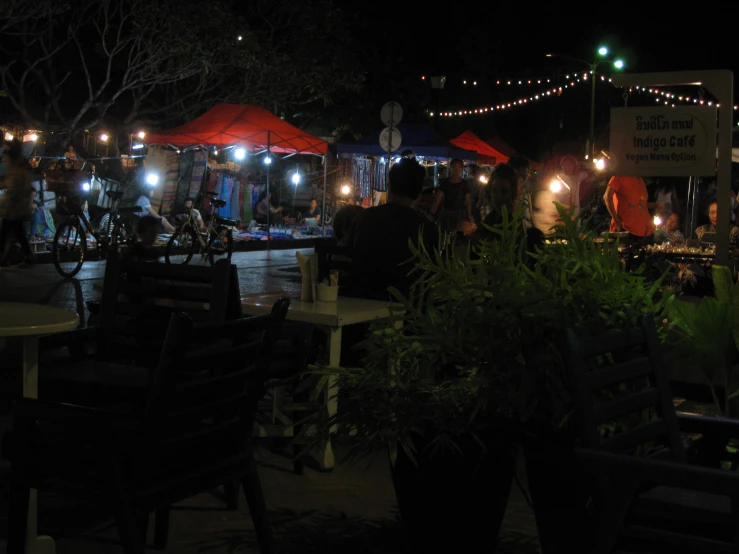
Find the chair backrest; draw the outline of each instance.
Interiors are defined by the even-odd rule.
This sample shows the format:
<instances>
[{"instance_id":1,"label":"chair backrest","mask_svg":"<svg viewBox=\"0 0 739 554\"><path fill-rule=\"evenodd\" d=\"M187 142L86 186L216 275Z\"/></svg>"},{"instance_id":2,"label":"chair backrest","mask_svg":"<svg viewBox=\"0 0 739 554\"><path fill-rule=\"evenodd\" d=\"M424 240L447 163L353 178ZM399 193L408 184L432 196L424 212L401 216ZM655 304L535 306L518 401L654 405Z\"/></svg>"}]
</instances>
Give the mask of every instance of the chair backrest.
<instances>
[{"instance_id":1,"label":"chair backrest","mask_svg":"<svg viewBox=\"0 0 739 554\"><path fill-rule=\"evenodd\" d=\"M318 279L320 283L329 276L331 271L335 270L341 273L349 274L352 269L352 258L353 252L351 247L338 245L333 241L322 240L316 241L314 249L318 263Z\"/></svg>"},{"instance_id":2,"label":"chair backrest","mask_svg":"<svg viewBox=\"0 0 739 554\"><path fill-rule=\"evenodd\" d=\"M151 386L145 412L144 441L148 455L158 458L157 465L171 472L195 466L208 460L217 461L238 455L251 434L257 405L264 393L264 383L270 377L268 335L279 331L284 321L283 311L277 309L273 314L217 323L194 324L188 314L174 313L167 330L167 336ZM145 466L141 470L151 476Z\"/></svg>"},{"instance_id":3,"label":"chair backrest","mask_svg":"<svg viewBox=\"0 0 739 554\"><path fill-rule=\"evenodd\" d=\"M663 360L654 320L651 315L646 315L639 328L592 337L580 338L570 329L567 334L567 361L570 383L582 445L587 448L604 449L614 453L644 455L669 453L671 459L684 462L686 458Z\"/></svg>"},{"instance_id":4,"label":"chair backrest","mask_svg":"<svg viewBox=\"0 0 739 554\"><path fill-rule=\"evenodd\" d=\"M218 322L240 316L240 301L238 293L238 283L231 283L236 271L226 260L219 260L214 267L185 266L120 260L119 256L111 255L107 260L100 314L100 325L101 331L98 351L101 356L128 357L142 365L152 365L157 362L172 312L184 311L196 322ZM229 303L238 305L229 307Z\"/></svg>"}]
</instances>

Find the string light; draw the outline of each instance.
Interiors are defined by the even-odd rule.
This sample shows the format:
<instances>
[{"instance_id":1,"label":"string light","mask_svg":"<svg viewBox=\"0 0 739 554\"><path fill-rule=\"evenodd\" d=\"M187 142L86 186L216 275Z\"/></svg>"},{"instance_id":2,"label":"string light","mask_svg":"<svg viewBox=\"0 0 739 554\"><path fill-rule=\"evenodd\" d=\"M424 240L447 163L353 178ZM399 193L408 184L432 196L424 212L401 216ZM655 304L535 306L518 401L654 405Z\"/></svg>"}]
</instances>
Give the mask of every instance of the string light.
<instances>
[{"instance_id":1,"label":"string light","mask_svg":"<svg viewBox=\"0 0 739 554\"><path fill-rule=\"evenodd\" d=\"M653 95L659 97L655 99L658 102L662 102L666 104L671 104L676 100L696 104L720 107L720 103L713 103L713 101L705 101L699 98L676 94L655 88L651 88L636 86L635 89L639 92ZM739 106L733 106L733 110L739 110Z\"/></svg>"},{"instance_id":2,"label":"string light","mask_svg":"<svg viewBox=\"0 0 739 554\"><path fill-rule=\"evenodd\" d=\"M553 95L561 95L565 90L573 87L579 82L583 82L582 78L578 77L563 85L539 92L527 97L523 97L507 102L498 103L494 105L464 110L444 111L436 114L441 117L450 117L470 115L480 115L497 111L506 110L515 107L529 104ZM434 112L430 112L430 116L434 117Z\"/></svg>"}]
</instances>

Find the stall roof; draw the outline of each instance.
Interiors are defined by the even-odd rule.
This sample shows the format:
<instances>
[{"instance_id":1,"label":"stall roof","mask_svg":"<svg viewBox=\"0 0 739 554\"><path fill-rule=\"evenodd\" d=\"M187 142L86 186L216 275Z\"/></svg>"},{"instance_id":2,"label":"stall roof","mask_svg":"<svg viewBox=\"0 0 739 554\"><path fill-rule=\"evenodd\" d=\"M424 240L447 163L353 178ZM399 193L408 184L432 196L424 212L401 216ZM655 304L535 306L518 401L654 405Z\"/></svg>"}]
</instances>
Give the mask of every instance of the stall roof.
<instances>
[{"instance_id":1,"label":"stall roof","mask_svg":"<svg viewBox=\"0 0 739 554\"><path fill-rule=\"evenodd\" d=\"M474 134L471 130L467 130L459 136L451 140L451 144L463 149L476 151L478 154L478 164L494 165L498 163L506 163L510 157L500 152Z\"/></svg>"},{"instance_id":2,"label":"stall roof","mask_svg":"<svg viewBox=\"0 0 739 554\"><path fill-rule=\"evenodd\" d=\"M478 156L476 151L463 149L453 145L436 132L430 125L422 124L401 123L396 126L401 135L401 147L395 152L401 152L407 149L412 150L416 156L439 158L459 158L476 162ZM337 153L360 154L381 156L386 153L379 144L379 138L381 131L378 130L365 136L355 143L337 143Z\"/></svg>"},{"instance_id":3,"label":"stall roof","mask_svg":"<svg viewBox=\"0 0 739 554\"><path fill-rule=\"evenodd\" d=\"M171 145L180 148L199 146L223 148L238 145L255 150L264 150L269 144L270 150L277 153L326 155L328 148L328 143L301 130L259 106L248 104L218 104L204 114L177 128L150 134L147 138L147 144Z\"/></svg>"}]
</instances>

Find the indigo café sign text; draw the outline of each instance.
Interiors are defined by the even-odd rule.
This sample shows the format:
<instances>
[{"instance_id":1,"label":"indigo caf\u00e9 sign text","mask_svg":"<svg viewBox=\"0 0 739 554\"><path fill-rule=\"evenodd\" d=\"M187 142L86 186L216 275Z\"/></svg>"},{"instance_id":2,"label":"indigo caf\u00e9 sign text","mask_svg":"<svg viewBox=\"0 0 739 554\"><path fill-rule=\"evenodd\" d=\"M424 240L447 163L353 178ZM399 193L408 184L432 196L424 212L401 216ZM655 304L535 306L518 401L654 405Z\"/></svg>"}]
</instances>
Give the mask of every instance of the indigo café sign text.
<instances>
[{"instance_id":1,"label":"indigo caf\u00e9 sign text","mask_svg":"<svg viewBox=\"0 0 739 554\"><path fill-rule=\"evenodd\" d=\"M621 176L706 176L715 174L717 145L717 112L715 107L700 106L666 107L640 108L611 108L611 160L613 171Z\"/></svg>"}]
</instances>

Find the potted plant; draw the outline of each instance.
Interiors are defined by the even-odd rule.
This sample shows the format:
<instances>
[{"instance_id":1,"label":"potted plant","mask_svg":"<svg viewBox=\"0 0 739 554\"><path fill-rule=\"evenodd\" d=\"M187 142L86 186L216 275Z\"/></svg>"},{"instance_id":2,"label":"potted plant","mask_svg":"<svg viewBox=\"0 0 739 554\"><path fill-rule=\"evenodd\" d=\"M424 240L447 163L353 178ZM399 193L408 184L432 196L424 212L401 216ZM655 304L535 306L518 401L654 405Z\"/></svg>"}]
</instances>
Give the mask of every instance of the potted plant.
<instances>
[{"instance_id":1,"label":"potted plant","mask_svg":"<svg viewBox=\"0 0 739 554\"><path fill-rule=\"evenodd\" d=\"M563 525L572 521L576 504L566 511L570 490L555 486L577 476L565 453L575 441L568 424L570 405L561 354L562 331L569 326L586 335L636 325L644 312L661 313L663 305L658 282L652 284L638 272L626 272L615 249L605 249L582 235L560 205L563 223L551 239L531 253L520 214L504 218L503 224L488 228L493 237L444 256L424 251L414 252L419 277L407 297L393 290L399 309L391 321L377 323L362 346L366 352L364 368L324 368L313 371L321 380L314 390L323 390L329 376L339 379L339 410L335 420L323 422L325 429L336 424L335 440L346 442L349 460L382 450L388 451L400 513L414 541L421 549L442 546L447 541L494 548L511 485L516 450L526 449L530 483L540 488L532 494L544 552L562 551ZM558 543L560 550L543 545Z\"/></svg>"}]
</instances>

